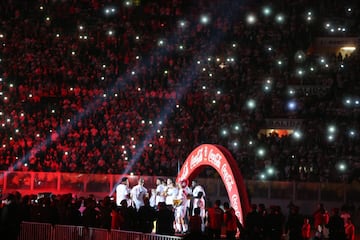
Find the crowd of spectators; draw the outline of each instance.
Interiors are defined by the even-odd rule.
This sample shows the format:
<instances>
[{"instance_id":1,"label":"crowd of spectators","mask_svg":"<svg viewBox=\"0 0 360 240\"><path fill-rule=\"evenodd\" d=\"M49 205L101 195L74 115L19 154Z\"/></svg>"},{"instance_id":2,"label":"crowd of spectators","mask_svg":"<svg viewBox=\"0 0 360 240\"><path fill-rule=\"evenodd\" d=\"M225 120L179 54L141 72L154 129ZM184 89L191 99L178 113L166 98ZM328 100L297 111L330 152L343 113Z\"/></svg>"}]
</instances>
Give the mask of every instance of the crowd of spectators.
<instances>
[{"instance_id":1,"label":"crowd of spectators","mask_svg":"<svg viewBox=\"0 0 360 240\"><path fill-rule=\"evenodd\" d=\"M17 192L12 192L5 197L0 205L0 234L7 239L16 239L21 231L21 222L27 222L46 223L54 225L81 226L88 228L97 228L148 233L156 232L161 235L174 235L174 209L163 202L159 202L158 206L152 207L149 203L149 199L145 198L145 204L138 209L127 205L127 201L123 200L121 205L117 206L115 201L108 196L100 200L91 195L87 197L77 197L71 194L55 195L48 193L41 193L37 195L22 195ZM333 208L330 212L321 202L311 215L304 215L299 207L290 201L287 212L279 206L266 206L262 204L252 204L250 212L245 217L243 226L235 224L235 233L240 235L240 239L281 239L286 235L292 239L345 239L345 233L348 239L354 239L355 228L359 229L360 211L352 204L345 204L339 208ZM197 212L191 214L189 222L190 226L189 231L183 233L184 239L218 239L228 231L227 212L233 210L226 201L222 205L220 200L216 200L214 207L210 205L206 208L206 228L201 230L200 224L195 232L191 227L191 223L195 216L199 217ZM210 218L214 217L213 208L220 209L220 219L216 220L220 227L219 236L214 238L210 235ZM227 236L226 239L234 239ZM339 232L344 237L340 237Z\"/></svg>"},{"instance_id":2,"label":"crowd of spectators","mask_svg":"<svg viewBox=\"0 0 360 240\"><path fill-rule=\"evenodd\" d=\"M258 179L259 174L269 166L277 169L273 179L308 181L344 181L336 166L341 160L351 169L356 168L359 160L358 105L344 106L344 97L351 96L359 99L358 67L359 59L358 50L344 57L332 52L324 55L327 60L326 67L317 66L315 71L300 76L296 69L302 67L315 66L320 57L313 51L308 51L318 36L330 36L323 26L324 21L335 19L346 25L347 29L338 36L354 36L358 29L360 7L358 1L348 1L346 7L338 1L322 0L314 6L313 1L273 1L269 6L273 12L263 16L264 1L206 0L191 1L179 0L149 0L119 1L103 0L81 1L40 0L36 1L6 0L0 2L0 140L0 170L31 171L50 171L122 174L132 172L139 175L175 176L178 168L194 148L203 143L221 144L229 149L237 160L245 179ZM302 139L294 140L293 135L259 134L260 130L266 128L264 120L273 118L302 119ZM286 94L289 87L309 85L327 89L323 94L298 94L290 97ZM326 136L328 124L336 125L336 133L330 141ZM286 102L296 98L297 109L288 110ZM299 51L305 53L305 61L299 62L295 56ZM315 19L309 23L304 16L311 10ZM254 100L256 107L248 107L248 100ZM255 12L254 23L246 16ZM265 154L258 155L257 151L260 147L265 149ZM214 175L211 170L201 174ZM353 131L349 137L348 129Z\"/></svg>"}]
</instances>

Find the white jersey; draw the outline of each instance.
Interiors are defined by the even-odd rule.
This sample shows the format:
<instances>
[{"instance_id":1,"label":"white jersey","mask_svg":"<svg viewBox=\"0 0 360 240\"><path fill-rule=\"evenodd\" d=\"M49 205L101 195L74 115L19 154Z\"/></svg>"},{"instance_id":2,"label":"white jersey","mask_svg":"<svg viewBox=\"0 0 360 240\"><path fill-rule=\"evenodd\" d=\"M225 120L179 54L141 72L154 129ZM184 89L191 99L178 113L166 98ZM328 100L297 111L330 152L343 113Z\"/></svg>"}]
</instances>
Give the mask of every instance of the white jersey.
<instances>
[{"instance_id":1,"label":"white jersey","mask_svg":"<svg viewBox=\"0 0 360 240\"><path fill-rule=\"evenodd\" d=\"M155 202L156 206L157 206L159 202L164 202L166 201L165 192L166 186L162 184L161 184L156 187L155 195L156 193Z\"/></svg>"},{"instance_id":2,"label":"white jersey","mask_svg":"<svg viewBox=\"0 0 360 240\"><path fill-rule=\"evenodd\" d=\"M150 206L154 208L158 207L157 206L156 201L156 196L157 198L156 193L156 189L151 189L151 194L149 200Z\"/></svg>"},{"instance_id":3,"label":"white jersey","mask_svg":"<svg viewBox=\"0 0 360 240\"><path fill-rule=\"evenodd\" d=\"M198 186L195 186L192 192L193 194L193 213L191 214L194 214L194 209L198 207L200 208L200 216L202 216L202 218L205 214L205 192L204 188L200 185L196 185ZM199 192L202 192L203 194L201 198L198 198Z\"/></svg>"},{"instance_id":4,"label":"white jersey","mask_svg":"<svg viewBox=\"0 0 360 240\"><path fill-rule=\"evenodd\" d=\"M165 199L166 205L172 205L173 207L174 200L176 197L178 193L178 189L175 187L167 187L166 190L166 201Z\"/></svg>"},{"instance_id":5,"label":"white jersey","mask_svg":"<svg viewBox=\"0 0 360 240\"><path fill-rule=\"evenodd\" d=\"M198 195L200 191L201 192L204 194L201 196L205 198L206 194L205 196L205 191L203 187L201 185L197 185L197 187L196 185L192 191L193 196L195 199Z\"/></svg>"},{"instance_id":6,"label":"white jersey","mask_svg":"<svg viewBox=\"0 0 360 240\"><path fill-rule=\"evenodd\" d=\"M131 196L136 209L139 210L140 207L143 206L144 206L144 197L145 197L147 193L147 189L144 186L140 185L135 185L131 190Z\"/></svg>"},{"instance_id":7,"label":"white jersey","mask_svg":"<svg viewBox=\"0 0 360 240\"><path fill-rule=\"evenodd\" d=\"M180 218L184 218L186 215L186 211L188 200L188 193L187 189L179 189L178 192L177 196L174 198L180 203L176 206L175 213L175 217Z\"/></svg>"},{"instance_id":8,"label":"white jersey","mask_svg":"<svg viewBox=\"0 0 360 240\"><path fill-rule=\"evenodd\" d=\"M117 185L116 190L116 202L117 206L118 206L122 205L120 204L122 200L127 200L127 203L129 207L131 204L130 193L131 189L126 185L121 183Z\"/></svg>"}]
</instances>

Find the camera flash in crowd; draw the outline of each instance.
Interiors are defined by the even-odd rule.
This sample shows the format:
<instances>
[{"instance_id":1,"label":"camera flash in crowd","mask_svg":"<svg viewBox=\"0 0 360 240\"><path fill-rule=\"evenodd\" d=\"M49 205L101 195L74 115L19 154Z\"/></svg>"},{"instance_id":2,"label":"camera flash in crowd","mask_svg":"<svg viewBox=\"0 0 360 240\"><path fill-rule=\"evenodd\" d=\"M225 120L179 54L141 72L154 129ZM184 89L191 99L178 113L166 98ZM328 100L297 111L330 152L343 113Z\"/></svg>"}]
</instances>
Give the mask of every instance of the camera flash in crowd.
<instances>
[{"instance_id":1,"label":"camera flash in crowd","mask_svg":"<svg viewBox=\"0 0 360 240\"><path fill-rule=\"evenodd\" d=\"M270 16L272 12L271 8L267 6L264 6L262 10L263 15L266 16Z\"/></svg>"},{"instance_id":2,"label":"camera flash in crowd","mask_svg":"<svg viewBox=\"0 0 360 240\"><path fill-rule=\"evenodd\" d=\"M248 109L255 109L256 107L256 101L254 99L250 99L246 102L248 103L246 104Z\"/></svg>"},{"instance_id":3,"label":"camera flash in crowd","mask_svg":"<svg viewBox=\"0 0 360 240\"><path fill-rule=\"evenodd\" d=\"M337 129L336 130L336 126L332 125L328 126L328 133L332 133L331 134L335 133Z\"/></svg>"},{"instance_id":4,"label":"camera flash in crowd","mask_svg":"<svg viewBox=\"0 0 360 240\"><path fill-rule=\"evenodd\" d=\"M296 139L301 139L302 137L302 132L299 130L295 130L293 133L293 137Z\"/></svg>"},{"instance_id":5,"label":"camera flash in crowd","mask_svg":"<svg viewBox=\"0 0 360 240\"><path fill-rule=\"evenodd\" d=\"M246 18L246 22L251 25L256 23L257 19L255 15L251 13L252 14L248 14Z\"/></svg>"},{"instance_id":6,"label":"camera flash in crowd","mask_svg":"<svg viewBox=\"0 0 360 240\"><path fill-rule=\"evenodd\" d=\"M208 16L206 15L201 15L200 20L201 23L204 24L208 24L210 20Z\"/></svg>"},{"instance_id":7,"label":"camera flash in crowd","mask_svg":"<svg viewBox=\"0 0 360 240\"><path fill-rule=\"evenodd\" d=\"M257 155L261 157L265 156L266 152L265 149L261 148L257 149Z\"/></svg>"},{"instance_id":8,"label":"camera flash in crowd","mask_svg":"<svg viewBox=\"0 0 360 240\"><path fill-rule=\"evenodd\" d=\"M284 23L285 19L285 16L284 15L280 13L281 14L277 14L275 18L276 22L280 24L283 23Z\"/></svg>"},{"instance_id":9,"label":"camera flash in crowd","mask_svg":"<svg viewBox=\"0 0 360 240\"><path fill-rule=\"evenodd\" d=\"M313 19L313 15L311 11L308 11L306 17L307 22L311 22Z\"/></svg>"}]
</instances>

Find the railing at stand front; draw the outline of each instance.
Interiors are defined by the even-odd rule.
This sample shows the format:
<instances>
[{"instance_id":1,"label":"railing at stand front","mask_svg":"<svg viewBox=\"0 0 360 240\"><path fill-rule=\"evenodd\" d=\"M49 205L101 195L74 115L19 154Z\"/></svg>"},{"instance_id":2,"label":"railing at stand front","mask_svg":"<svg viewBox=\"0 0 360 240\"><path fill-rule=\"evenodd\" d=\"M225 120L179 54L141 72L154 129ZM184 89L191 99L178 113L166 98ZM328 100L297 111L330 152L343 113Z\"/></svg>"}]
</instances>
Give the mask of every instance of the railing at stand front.
<instances>
[{"instance_id":1,"label":"railing at stand front","mask_svg":"<svg viewBox=\"0 0 360 240\"><path fill-rule=\"evenodd\" d=\"M87 239L91 240L102 239L107 240L109 239L108 235L108 230L104 229L94 228L86 228L82 226L57 225L55 225L53 230L54 232L53 240L80 240Z\"/></svg>"},{"instance_id":2,"label":"railing at stand front","mask_svg":"<svg viewBox=\"0 0 360 240\"><path fill-rule=\"evenodd\" d=\"M153 234L146 234L138 232L133 232L117 230L110 230L95 228L88 228L81 226L57 225L53 225L46 223L23 222L21 225L21 228L18 240L121 240L178 240L182 239L181 237Z\"/></svg>"},{"instance_id":3,"label":"railing at stand front","mask_svg":"<svg viewBox=\"0 0 360 240\"><path fill-rule=\"evenodd\" d=\"M25 222L21 224L20 233L18 239L19 240L50 240L54 239L53 236L53 227L51 224L43 223L35 223Z\"/></svg>"}]
</instances>

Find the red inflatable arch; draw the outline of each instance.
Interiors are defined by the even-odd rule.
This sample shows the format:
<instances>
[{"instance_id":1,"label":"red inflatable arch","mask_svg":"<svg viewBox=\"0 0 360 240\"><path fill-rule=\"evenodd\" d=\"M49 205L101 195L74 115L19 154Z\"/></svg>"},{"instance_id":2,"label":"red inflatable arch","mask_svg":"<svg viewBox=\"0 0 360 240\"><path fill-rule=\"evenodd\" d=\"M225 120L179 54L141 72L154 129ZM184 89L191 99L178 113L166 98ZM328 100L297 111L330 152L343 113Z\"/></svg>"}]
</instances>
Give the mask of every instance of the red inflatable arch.
<instances>
[{"instance_id":1,"label":"red inflatable arch","mask_svg":"<svg viewBox=\"0 0 360 240\"><path fill-rule=\"evenodd\" d=\"M241 173L235 160L227 149L220 145L204 144L194 149L187 158L178 174L177 179L179 181L186 179L190 182L199 174L204 167L209 166L213 167L220 175L226 188L231 206L234 208L236 215L243 226L244 224L244 218L250 209L250 205L245 185Z\"/></svg>"}]
</instances>

